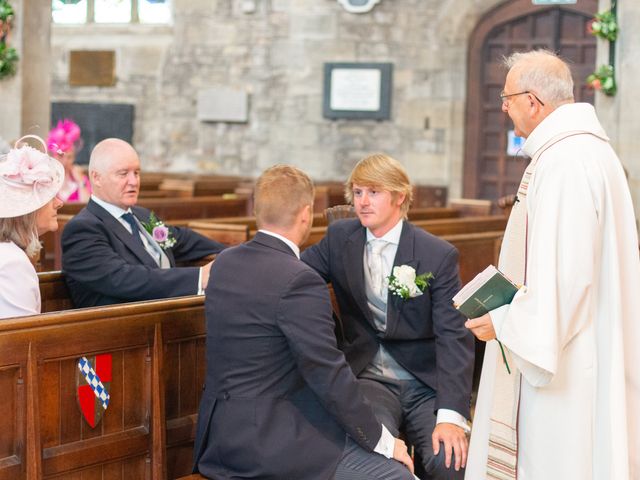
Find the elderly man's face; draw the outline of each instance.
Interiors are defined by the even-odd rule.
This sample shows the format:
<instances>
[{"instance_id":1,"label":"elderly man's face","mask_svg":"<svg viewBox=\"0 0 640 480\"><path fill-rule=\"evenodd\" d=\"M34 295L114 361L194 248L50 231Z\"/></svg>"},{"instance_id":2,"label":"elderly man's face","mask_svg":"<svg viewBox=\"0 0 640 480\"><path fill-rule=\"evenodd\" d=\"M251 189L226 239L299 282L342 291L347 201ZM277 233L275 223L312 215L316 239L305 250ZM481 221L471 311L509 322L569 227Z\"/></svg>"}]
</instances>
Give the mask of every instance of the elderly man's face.
<instances>
[{"instance_id":1,"label":"elderly man's face","mask_svg":"<svg viewBox=\"0 0 640 480\"><path fill-rule=\"evenodd\" d=\"M508 114L514 124L515 135L522 137L527 137L535 127L534 122L534 117L537 106L533 104L535 97L531 94L522 92L517 85L518 74L512 68L507 75L503 91L503 96L502 111Z\"/></svg>"},{"instance_id":2,"label":"elderly man's face","mask_svg":"<svg viewBox=\"0 0 640 480\"><path fill-rule=\"evenodd\" d=\"M103 200L119 207L125 210L136 205L140 187L140 162L137 154L132 148L117 148L112 153L112 159L105 171L97 174L94 182L96 195Z\"/></svg>"}]
</instances>

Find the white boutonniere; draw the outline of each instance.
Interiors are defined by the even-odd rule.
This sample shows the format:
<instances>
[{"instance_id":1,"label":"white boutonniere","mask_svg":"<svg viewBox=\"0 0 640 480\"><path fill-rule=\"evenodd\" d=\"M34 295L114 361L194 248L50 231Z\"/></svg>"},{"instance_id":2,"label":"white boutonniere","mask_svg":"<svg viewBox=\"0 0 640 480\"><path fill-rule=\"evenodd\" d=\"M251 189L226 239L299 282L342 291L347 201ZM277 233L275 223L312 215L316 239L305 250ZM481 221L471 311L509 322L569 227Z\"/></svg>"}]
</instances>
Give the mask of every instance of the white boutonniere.
<instances>
[{"instance_id":1,"label":"white boutonniere","mask_svg":"<svg viewBox=\"0 0 640 480\"><path fill-rule=\"evenodd\" d=\"M160 220L156 216L153 211L151 212L148 223L141 222L145 229L158 244L163 249L168 249L175 245L176 241L168 227Z\"/></svg>"},{"instance_id":2,"label":"white boutonniere","mask_svg":"<svg viewBox=\"0 0 640 480\"><path fill-rule=\"evenodd\" d=\"M417 276L414 268L408 265L401 265L393 268L392 274L388 277L389 289L393 294L400 296L404 300L422 295L425 290L429 285L429 280L434 278L433 272L427 272Z\"/></svg>"}]
</instances>

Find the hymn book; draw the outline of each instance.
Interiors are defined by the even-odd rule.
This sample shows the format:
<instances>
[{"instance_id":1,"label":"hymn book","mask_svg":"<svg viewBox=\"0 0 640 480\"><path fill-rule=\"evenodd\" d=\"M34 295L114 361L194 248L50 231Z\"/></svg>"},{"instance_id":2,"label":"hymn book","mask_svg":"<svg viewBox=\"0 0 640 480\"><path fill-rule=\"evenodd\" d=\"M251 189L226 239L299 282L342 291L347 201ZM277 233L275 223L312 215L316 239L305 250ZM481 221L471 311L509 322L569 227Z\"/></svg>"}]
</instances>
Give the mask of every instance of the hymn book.
<instances>
[{"instance_id":1,"label":"hymn book","mask_svg":"<svg viewBox=\"0 0 640 480\"><path fill-rule=\"evenodd\" d=\"M453 299L454 305L462 314L471 319L479 317L498 307L511 303L519 287L509 279L493 265L489 265L485 270L480 273L457 293Z\"/></svg>"}]
</instances>

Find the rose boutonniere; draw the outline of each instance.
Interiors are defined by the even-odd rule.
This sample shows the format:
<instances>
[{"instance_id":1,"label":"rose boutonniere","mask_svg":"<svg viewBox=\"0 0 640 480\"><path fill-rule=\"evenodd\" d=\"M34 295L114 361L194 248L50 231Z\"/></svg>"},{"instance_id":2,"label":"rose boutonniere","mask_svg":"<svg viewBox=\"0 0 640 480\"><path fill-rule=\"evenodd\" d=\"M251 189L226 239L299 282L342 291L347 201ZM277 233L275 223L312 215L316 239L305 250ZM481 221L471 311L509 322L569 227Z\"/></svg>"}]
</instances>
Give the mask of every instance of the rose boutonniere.
<instances>
[{"instance_id":1,"label":"rose boutonniere","mask_svg":"<svg viewBox=\"0 0 640 480\"><path fill-rule=\"evenodd\" d=\"M148 223L141 222L144 228L159 245L163 249L170 248L175 245L176 241L168 227L160 220L156 216L153 211L151 212Z\"/></svg>"},{"instance_id":2,"label":"rose boutonniere","mask_svg":"<svg viewBox=\"0 0 640 480\"><path fill-rule=\"evenodd\" d=\"M434 278L433 272L428 272L418 275L413 267L406 265L401 265L393 268L392 274L388 277L389 289L393 294L400 296L403 300L420 296L429 285L429 280Z\"/></svg>"}]
</instances>

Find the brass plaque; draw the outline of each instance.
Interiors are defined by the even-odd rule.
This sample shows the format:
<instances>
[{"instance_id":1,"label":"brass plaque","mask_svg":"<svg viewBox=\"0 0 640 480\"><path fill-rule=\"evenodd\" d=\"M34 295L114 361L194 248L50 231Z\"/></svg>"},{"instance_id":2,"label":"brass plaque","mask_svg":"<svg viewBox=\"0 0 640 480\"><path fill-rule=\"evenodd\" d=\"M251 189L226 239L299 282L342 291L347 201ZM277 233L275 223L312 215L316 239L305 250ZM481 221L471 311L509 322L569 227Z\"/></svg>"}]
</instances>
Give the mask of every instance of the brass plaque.
<instances>
[{"instance_id":1,"label":"brass plaque","mask_svg":"<svg viewBox=\"0 0 640 480\"><path fill-rule=\"evenodd\" d=\"M69 84L72 86L114 86L116 81L115 74L115 51L100 51L80 50L70 52L69 75Z\"/></svg>"}]
</instances>

